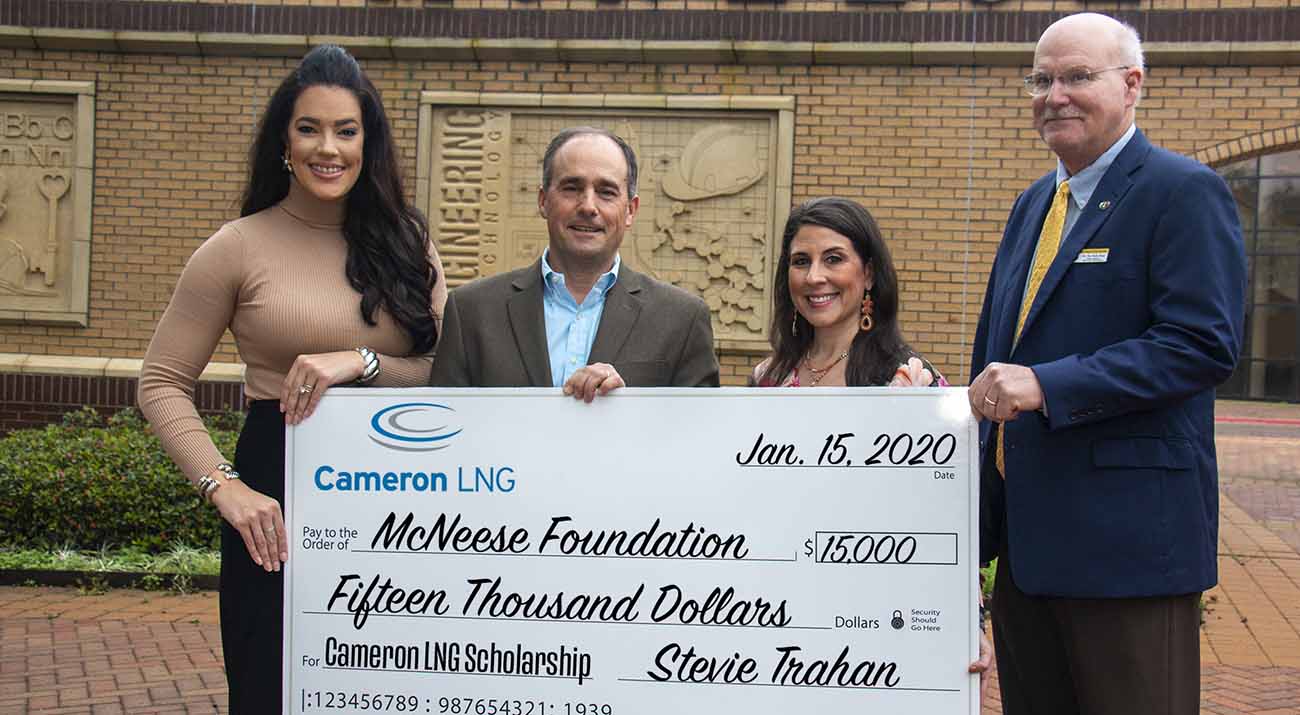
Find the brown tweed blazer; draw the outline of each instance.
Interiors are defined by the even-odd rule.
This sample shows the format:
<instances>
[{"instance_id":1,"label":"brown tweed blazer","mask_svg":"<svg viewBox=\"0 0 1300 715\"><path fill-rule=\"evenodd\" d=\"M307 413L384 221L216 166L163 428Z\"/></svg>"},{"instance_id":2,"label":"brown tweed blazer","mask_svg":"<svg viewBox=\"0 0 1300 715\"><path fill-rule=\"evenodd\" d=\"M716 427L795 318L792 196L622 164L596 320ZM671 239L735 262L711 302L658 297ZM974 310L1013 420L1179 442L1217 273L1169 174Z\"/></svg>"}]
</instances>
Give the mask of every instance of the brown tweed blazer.
<instances>
[{"instance_id":1,"label":"brown tweed blazer","mask_svg":"<svg viewBox=\"0 0 1300 715\"><path fill-rule=\"evenodd\" d=\"M444 309L442 329L432 369L431 385L450 387L552 387L544 321L542 273L539 260L528 267L475 281L453 290ZM719 386L719 367L713 344L710 315L703 301L687 292L631 270L624 263L614 284L609 291L588 361L612 364L629 387L684 386Z\"/></svg>"}]
</instances>

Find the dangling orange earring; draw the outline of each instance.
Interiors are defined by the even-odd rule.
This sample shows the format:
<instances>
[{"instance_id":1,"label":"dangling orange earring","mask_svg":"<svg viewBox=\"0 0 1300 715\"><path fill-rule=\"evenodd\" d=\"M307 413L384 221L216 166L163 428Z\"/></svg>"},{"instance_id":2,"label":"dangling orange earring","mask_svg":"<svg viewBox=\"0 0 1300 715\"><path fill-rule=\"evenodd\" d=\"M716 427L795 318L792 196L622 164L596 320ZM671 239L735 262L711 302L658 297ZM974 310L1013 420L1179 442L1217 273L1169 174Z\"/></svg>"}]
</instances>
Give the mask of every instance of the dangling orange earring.
<instances>
[{"instance_id":1,"label":"dangling orange earring","mask_svg":"<svg viewBox=\"0 0 1300 715\"><path fill-rule=\"evenodd\" d=\"M873 326L872 314L874 307L872 299L869 292L864 292L864 298L862 302L862 316L860 326L862 332L868 332L872 330Z\"/></svg>"}]
</instances>

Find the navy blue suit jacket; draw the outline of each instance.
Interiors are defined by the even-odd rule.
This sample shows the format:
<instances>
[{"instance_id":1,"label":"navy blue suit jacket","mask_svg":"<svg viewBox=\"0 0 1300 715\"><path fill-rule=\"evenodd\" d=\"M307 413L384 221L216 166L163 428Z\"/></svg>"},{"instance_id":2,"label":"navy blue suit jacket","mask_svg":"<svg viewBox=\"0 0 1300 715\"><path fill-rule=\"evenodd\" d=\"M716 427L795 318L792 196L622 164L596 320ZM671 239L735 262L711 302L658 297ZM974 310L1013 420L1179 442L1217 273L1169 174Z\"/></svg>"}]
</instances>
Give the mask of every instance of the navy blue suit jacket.
<instances>
[{"instance_id":1,"label":"navy blue suit jacket","mask_svg":"<svg viewBox=\"0 0 1300 715\"><path fill-rule=\"evenodd\" d=\"M1028 594L1085 598L1134 597L1191 593L1211 587L1217 580L1218 497L1213 415L1215 387L1229 377L1238 359L1244 320L1245 266L1242 237L1234 199L1220 176L1202 164L1154 146L1138 130L1106 172L1043 280L1018 341L1013 344L1015 323L1038 236L1055 190L1055 173L1040 178L1014 203L991 273L974 344L971 378L995 361L1030 366L1043 389L1047 413L1025 413L1005 425L1005 481L994 468L995 424L981 423L981 560L997 556L1004 536L1015 583ZM1078 262L1084 249L1107 249L1105 262Z\"/></svg>"}]
</instances>

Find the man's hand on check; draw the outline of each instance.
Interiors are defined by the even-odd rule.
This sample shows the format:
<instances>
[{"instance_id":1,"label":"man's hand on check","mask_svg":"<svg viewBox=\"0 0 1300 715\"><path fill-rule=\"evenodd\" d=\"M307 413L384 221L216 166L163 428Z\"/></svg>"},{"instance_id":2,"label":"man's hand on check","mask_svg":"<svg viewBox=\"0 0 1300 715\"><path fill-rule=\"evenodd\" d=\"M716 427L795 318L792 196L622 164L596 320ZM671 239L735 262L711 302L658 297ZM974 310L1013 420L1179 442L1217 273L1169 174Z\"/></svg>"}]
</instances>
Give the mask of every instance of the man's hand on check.
<instances>
[{"instance_id":1,"label":"man's hand on check","mask_svg":"<svg viewBox=\"0 0 1300 715\"><path fill-rule=\"evenodd\" d=\"M978 419L987 419L1000 423L1016 419L1021 412L1038 410L1044 405L1044 396L1037 377L1031 368L1020 365L993 362L989 364L971 383L968 389L968 398L973 415Z\"/></svg>"},{"instance_id":2,"label":"man's hand on check","mask_svg":"<svg viewBox=\"0 0 1300 715\"><path fill-rule=\"evenodd\" d=\"M577 370L563 385L563 392L587 403L591 403L597 395L605 395L617 388L626 386L623 379L612 365L605 363L593 363Z\"/></svg>"}]
</instances>

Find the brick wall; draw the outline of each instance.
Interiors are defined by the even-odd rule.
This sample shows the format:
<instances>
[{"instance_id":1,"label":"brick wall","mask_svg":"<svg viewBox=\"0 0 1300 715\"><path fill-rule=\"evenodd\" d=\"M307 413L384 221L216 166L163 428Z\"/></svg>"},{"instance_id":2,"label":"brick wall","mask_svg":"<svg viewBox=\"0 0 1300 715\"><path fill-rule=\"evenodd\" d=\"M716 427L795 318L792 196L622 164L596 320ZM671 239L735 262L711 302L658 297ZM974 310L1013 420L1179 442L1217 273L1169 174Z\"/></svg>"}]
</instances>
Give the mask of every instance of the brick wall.
<instances>
[{"instance_id":1,"label":"brick wall","mask_svg":"<svg viewBox=\"0 0 1300 715\"><path fill-rule=\"evenodd\" d=\"M760 4L731 0L443 0L428 2L293 0L211 2L179 0L0 0L0 27L65 28L83 31L174 31L294 35L399 37L643 39L647 40L870 41L1023 42L1035 40L1046 19L1083 10L1112 13L1132 23L1148 41L1295 41L1294 21L1300 0L1151 0L1090 3L1042 0L865 2L798 0Z\"/></svg>"},{"instance_id":2,"label":"brick wall","mask_svg":"<svg viewBox=\"0 0 1300 715\"><path fill-rule=\"evenodd\" d=\"M1018 192L1053 163L1030 126L1029 102L1018 85L1018 68L809 66L603 65L528 63L418 63L370 60L364 66L383 93L394 123L408 178L414 174L418 92L425 89L564 93L616 86L630 93L777 94L797 97L794 200L835 193L862 201L877 216L892 248L903 280L902 323L909 339L953 380L961 382L987 273L1006 212ZM0 74L21 78L94 80L98 88L90 325L86 327L0 326L0 352L85 356L141 357L185 259L205 236L236 214L247 144L264 101L293 61L285 59L217 58L0 50ZM1157 67L1151 72L1138 124L1158 143L1187 154L1243 136L1295 125L1300 94L1300 72L1291 67ZM724 361L731 381L741 379L753 357ZM216 361L237 360L229 339L220 346Z\"/></svg>"},{"instance_id":3,"label":"brick wall","mask_svg":"<svg viewBox=\"0 0 1300 715\"><path fill-rule=\"evenodd\" d=\"M626 9L650 9L732 10L746 7L744 0L196 0L200 4L217 5L302 6L356 8L455 8ZM1179 9L1277 7L1296 6L1294 0L1151 0L1098 2L1086 3L1063 0L1004 0L995 4L997 11L1044 10L1069 13L1085 10L1110 13L1136 9ZM761 4L762 9L777 9L787 11L845 11L886 13L904 11L948 11L971 8L973 4L949 0L908 0L904 2L887 2L867 3L844 0L784 0L780 2ZM145 0L159 4L190 4L191 0Z\"/></svg>"},{"instance_id":4,"label":"brick wall","mask_svg":"<svg viewBox=\"0 0 1300 715\"><path fill-rule=\"evenodd\" d=\"M57 421L66 413L78 410L85 406L92 407L105 417L115 414L123 408L134 405L137 381L129 378L47 375L0 374L0 434L16 429L37 427ZM242 408L242 386L236 383L222 382L203 382L196 387L195 402L201 414L217 414Z\"/></svg>"},{"instance_id":5,"label":"brick wall","mask_svg":"<svg viewBox=\"0 0 1300 715\"><path fill-rule=\"evenodd\" d=\"M1009 206L1019 191L1054 164L1031 128L1029 102L1019 83L1023 66L750 64L744 65L372 60L362 62L382 93L396 130L409 190L414 188L418 99L420 90L546 93L595 92L793 96L796 100L794 200L835 193L860 200L878 217L903 278L902 324L908 339L955 383L965 382L968 353L992 256ZM186 258L219 224L236 216L248 142L265 101L295 59L0 48L0 77L87 80L96 82L96 146L89 326L84 328L0 324L0 353L140 358ZM1274 136L1271 151L1292 147L1300 119L1300 67L1235 65L1153 67L1139 111L1139 124L1153 140L1173 150L1226 163L1255 150L1247 137ZM758 355L723 354L724 383L740 384ZM907 3L905 9L970 10L955 3ZM215 362L238 360L229 336L218 347ZM1065 3L1021 3L1024 8L1071 11L1079 6ZM0 0L0 22L20 4L20 0ZM1138 5L1142 9L1201 6L1158 2ZM807 4L844 10L844 3Z\"/></svg>"}]
</instances>

